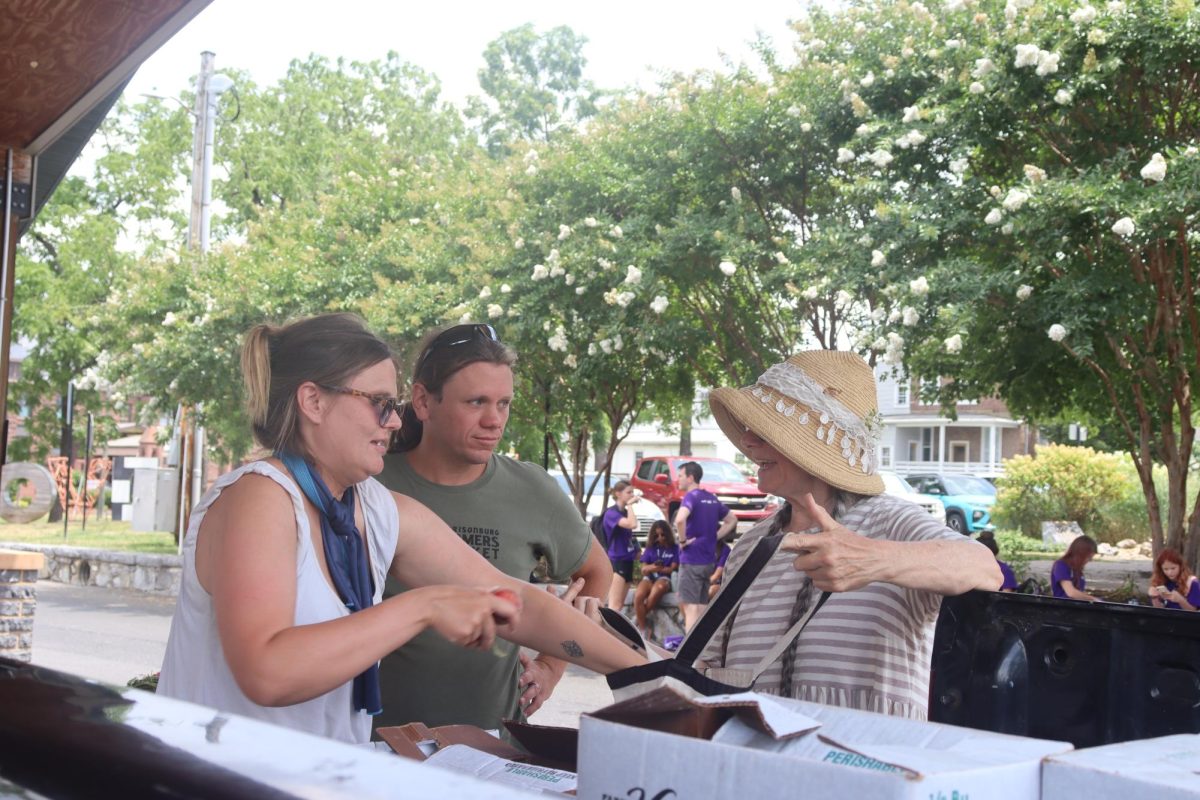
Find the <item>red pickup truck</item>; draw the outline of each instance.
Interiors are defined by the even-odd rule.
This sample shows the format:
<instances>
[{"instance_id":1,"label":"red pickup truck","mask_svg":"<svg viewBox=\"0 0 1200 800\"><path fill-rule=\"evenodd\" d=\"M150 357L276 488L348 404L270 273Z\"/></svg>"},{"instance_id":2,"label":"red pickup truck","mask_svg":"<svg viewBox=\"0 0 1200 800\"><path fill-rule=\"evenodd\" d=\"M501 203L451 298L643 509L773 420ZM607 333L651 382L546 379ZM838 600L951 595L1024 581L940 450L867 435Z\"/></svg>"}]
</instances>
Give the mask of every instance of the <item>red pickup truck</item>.
<instances>
[{"instance_id":1,"label":"red pickup truck","mask_svg":"<svg viewBox=\"0 0 1200 800\"><path fill-rule=\"evenodd\" d=\"M776 499L764 493L731 462L719 458L682 456L648 456L639 461L630 482L649 500L655 502L672 523L684 493L679 490L676 483L681 463L695 461L704 470L700 486L712 493L733 512L740 522L756 522L774 513L778 506Z\"/></svg>"}]
</instances>

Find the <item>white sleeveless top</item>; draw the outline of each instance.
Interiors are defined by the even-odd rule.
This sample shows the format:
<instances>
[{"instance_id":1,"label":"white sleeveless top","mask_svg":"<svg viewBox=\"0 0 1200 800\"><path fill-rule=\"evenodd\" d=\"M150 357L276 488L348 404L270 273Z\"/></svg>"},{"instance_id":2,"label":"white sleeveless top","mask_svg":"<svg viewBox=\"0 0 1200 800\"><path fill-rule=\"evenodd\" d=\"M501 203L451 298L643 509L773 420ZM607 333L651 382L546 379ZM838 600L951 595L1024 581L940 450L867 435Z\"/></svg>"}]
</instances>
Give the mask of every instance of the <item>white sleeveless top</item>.
<instances>
[{"instance_id":1,"label":"white sleeveless top","mask_svg":"<svg viewBox=\"0 0 1200 800\"><path fill-rule=\"evenodd\" d=\"M370 740L371 718L365 711L355 711L352 706L352 681L314 699L286 707L266 707L255 704L241 692L226 662L218 635L212 599L199 582L195 560L197 533L207 510L225 488L249 472L269 477L286 489L293 501L297 533L295 626L310 625L350 614L325 577L316 556L301 492L290 476L266 461L254 461L219 478L191 513L183 548L183 574L157 691L161 694L347 742L364 743ZM369 557L374 584L374 603L381 602L387 571L395 555L399 522L396 506L389 492L375 479L369 478L355 487L364 513Z\"/></svg>"}]
</instances>

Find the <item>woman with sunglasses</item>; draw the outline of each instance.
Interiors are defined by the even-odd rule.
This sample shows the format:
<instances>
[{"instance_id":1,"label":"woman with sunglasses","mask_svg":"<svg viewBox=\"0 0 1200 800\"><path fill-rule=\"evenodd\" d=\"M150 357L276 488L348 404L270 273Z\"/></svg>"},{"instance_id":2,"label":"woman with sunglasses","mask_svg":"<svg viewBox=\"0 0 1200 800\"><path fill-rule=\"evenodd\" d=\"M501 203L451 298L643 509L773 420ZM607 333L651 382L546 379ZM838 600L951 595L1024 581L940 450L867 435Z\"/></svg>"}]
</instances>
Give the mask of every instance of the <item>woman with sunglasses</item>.
<instances>
[{"instance_id":1,"label":"woman with sunglasses","mask_svg":"<svg viewBox=\"0 0 1200 800\"><path fill-rule=\"evenodd\" d=\"M280 327L258 325L247 334L241 357L254 436L272 455L222 476L195 507L186 532L182 583L158 689L163 694L350 742L369 741L372 715L380 713L378 659L427 628L459 646L487 650L497 634L604 672L642 660L566 604L496 571L422 505L384 489L372 476L380 472L391 433L400 426L396 408L397 371L390 349L351 314L332 314L305 319ZM402 596L382 599L384 580L390 573L414 588Z\"/></svg>"}]
</instances>

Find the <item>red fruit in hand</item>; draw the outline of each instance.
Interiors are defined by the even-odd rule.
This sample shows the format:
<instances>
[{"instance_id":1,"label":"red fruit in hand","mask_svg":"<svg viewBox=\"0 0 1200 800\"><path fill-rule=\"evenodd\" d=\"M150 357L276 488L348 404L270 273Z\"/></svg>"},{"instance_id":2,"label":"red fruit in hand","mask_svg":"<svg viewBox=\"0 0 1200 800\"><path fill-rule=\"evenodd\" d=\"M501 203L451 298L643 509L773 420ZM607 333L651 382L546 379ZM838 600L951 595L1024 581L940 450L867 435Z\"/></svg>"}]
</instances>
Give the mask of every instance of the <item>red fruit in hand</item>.
<instances>
[{"instance_id":1,"label":"red fruit in hand","mask_svg":"<svg viewBox=\"0 0 1200 800\"><path fill-rule=\"evenodd\" d=\"M519 596L515 590L504 588L497 588L490 591L493 595L510 603L520 610L521 604ZM505 624L512 621L493 613L493 618L496 624Z\"/></svg>"}]
</instances>

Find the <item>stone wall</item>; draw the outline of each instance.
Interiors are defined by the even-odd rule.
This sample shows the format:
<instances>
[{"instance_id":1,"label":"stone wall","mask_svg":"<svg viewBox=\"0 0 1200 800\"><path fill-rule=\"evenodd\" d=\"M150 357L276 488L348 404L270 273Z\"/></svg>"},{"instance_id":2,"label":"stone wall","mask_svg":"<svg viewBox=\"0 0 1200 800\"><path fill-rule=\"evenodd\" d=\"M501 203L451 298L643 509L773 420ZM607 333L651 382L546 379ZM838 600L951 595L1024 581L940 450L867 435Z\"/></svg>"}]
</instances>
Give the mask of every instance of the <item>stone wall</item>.
<instances>
[{"instance_id":1,"label":"stone wall","mask_svg":"<svg viewBox=\"0 0 1200 800\"><path fill-rule=\"evenodd\" d=\"M45 561L41 553L6 550L0 550L0 656L24 662L30 662L32 650L33 625L36 606L36 581Z\"/></svg>"},{"instance_id":2,"label":"stone wall","mask_svg":"<svg viewBox=\"0 0 1200 800\"><path fill-rule=\"evenodd\" d=\"M181 558L177 555L156 555L115 552L96 549L0 542L0 546L10 549L39 553L44 559L38 578L71 584L133 589L152 593L178 595L181 573Z\"/></svg>"}]
</instances>

